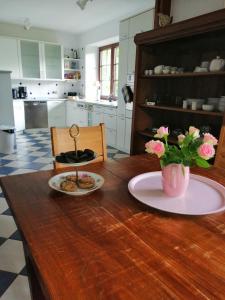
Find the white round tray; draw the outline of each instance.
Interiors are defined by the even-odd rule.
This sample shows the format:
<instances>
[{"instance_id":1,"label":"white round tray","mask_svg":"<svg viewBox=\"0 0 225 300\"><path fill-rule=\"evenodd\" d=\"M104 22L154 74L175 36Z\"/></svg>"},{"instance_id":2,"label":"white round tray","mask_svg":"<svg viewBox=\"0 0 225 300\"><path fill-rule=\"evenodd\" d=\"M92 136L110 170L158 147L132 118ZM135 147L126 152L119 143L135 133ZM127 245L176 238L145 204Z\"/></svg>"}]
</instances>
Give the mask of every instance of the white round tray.
<instances>
[{"instance_id":1,"label":"white round tray","mask_svg":"<svg viewBox=\"0 0 225 300\"><path fill-rule=\"evenodd\" d=\"M71 175L76 175L76 172L72 171L73 172L67 172L61 173L52 177L49 181L48 183L51 188L55 190L69 195L76 196L80 196L88 194L96 190L101 188L104 183L104 178L100 175L95 173L84 171L78 171L78 176L80 176L84 174L88 175L95 179L96 184L93 188L89 189L82 189L78 188L77 191L73 192L69 192L61 190L60 185L60 183L64 180L66 176Z\"/></svg>"},{"instance_id":2,"label":"white round tray","mask_svg":"<svg viewBox=\"0 0 225 300\"><path fill-rule=\"evenodd\" d=\"M162 189L161 178L161 172L149 172L137 176L131 179L128 185L129 192L137 199L141 202L151 207L164 211L178 214L193 215L203 215L221 212L225 210L225 187L215 181L199 175L190 174L190 180L188 188L185 195L181 197L170 197L165 194Z\"/></svg>"}]
</instances>

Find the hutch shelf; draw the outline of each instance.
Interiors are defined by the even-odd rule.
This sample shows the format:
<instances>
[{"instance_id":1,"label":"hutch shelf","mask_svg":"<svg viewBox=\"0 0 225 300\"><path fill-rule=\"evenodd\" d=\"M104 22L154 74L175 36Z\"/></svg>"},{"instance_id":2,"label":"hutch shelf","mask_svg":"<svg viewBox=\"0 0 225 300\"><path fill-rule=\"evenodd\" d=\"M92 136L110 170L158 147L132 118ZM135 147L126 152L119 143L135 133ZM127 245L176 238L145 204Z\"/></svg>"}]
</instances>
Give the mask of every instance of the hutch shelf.
<instances>
[{"instance_id":1,"label":"hutch shelf","mask_svg":"<svg viewBox=\"0 0 225 300\"><path fill-rule=\"evenodd\" d=\"M218 105L219 107L220 97L225 95L225 72L193 72L196 66L200 66L201 62L206 61L210 61L217 56L225 59L225 8L218 11L173 24L163 28L158 28L151 31L139 34L135 36L135 42L137 47L136 56L136 64L133 119L131 146L131 154L145 153L145 142L154 137L153 130L163 125L169 127L171 132L186 131L190 125L206 130L215 135L219 141L215 163L225 167L225 139L224 112L182 109L182 99L203 99L207 102L207 98L218 98ZM153 69L159 65L164 65L177 67L185 69L183 73L144 76L145 70ZM149 102L153 99L158 99L157 104L152 106L145 103L147 98ZM176 136L172 136L169 141L172 145L176 143ZM180 99L179 104L175 99Z\"/></svg>"}]
</instances>

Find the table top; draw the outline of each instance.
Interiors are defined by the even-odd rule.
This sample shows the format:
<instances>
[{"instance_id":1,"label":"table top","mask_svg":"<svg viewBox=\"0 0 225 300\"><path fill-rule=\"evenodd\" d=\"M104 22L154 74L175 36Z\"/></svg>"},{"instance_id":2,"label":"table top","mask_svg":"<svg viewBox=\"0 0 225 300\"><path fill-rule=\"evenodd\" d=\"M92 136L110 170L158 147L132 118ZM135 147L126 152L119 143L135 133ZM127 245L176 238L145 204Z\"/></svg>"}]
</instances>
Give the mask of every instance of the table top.
<instances>
[{"instance_id":1,"label":"table top","mask_svg":"<svg viewBox=\"0 0 225 300\"><path fill-rule=\"evenodd\" d=\"M71 300L76 299L180 299L224 299L225 291L225 214L219 214L197 217L183 216L160 212L140 203L129 194L127 184L131 178L141 173L159 170L159 162L148 155L139 155L112 162L95 163L81 168L86 170L100 174L105 178L105 184L101 189L87 196L79 197L74 197L51 190L48 186L48 180L57 173L62 172L53 170L6 177L1 178L0 182L16 221L28 246L45 292L49 299ZM213 167L209 170L194 169L193 172L214 179L225 186L225 171Z\"/></svg>"}]
</instances>

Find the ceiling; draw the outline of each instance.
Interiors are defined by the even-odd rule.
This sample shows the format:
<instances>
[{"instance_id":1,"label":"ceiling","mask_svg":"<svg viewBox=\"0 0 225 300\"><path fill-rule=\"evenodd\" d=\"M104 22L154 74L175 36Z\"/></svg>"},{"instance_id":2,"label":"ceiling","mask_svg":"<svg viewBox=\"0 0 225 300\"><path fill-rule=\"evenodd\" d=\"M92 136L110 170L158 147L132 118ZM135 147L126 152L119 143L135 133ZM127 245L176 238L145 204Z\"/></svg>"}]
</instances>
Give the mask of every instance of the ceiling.
<instances>
[{"instance_id":1,"label":"ceiling","mask_svg":"<svg viewBox=\"0 0 225 300\"><path fill-rule=\"evenodd\" d=\"M37 27L56 30L69 32L77 34L81 33L105 23L116 19L120 20L127 17L138 13L154 6L155 0L94 0L87 3L85 10L81 10L76 3L77 0L0 0L0 22L4 22L23 25L25 18L29 18L32 26Z\"/></svg>"}]
</instances>

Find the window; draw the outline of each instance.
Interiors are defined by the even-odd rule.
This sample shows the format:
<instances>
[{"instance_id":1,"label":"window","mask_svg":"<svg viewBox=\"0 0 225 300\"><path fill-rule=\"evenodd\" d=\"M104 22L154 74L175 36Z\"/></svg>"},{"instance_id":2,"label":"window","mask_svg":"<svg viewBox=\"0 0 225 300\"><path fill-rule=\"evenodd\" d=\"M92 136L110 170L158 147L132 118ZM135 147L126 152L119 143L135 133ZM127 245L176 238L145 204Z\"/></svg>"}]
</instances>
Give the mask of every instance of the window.
<instances>
[{"instance_id":1,"label":"window","mask_svg":"<svg viewBox=\"0 0 225 300\"><path fill-rule=\"evenodd\" d=\"M119 44L117 43L115 44L109 45L99 48L99 77L101 93L101 97L102 99L106 99L110 96L112 96L112 98L117 99L118 95L118 78L119 56Z\"/></svg>"}]
</instances>

